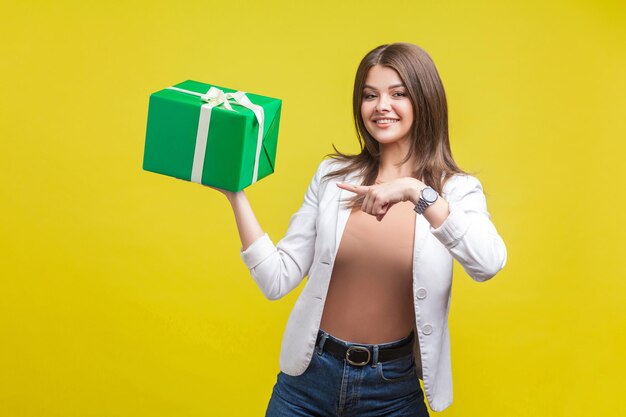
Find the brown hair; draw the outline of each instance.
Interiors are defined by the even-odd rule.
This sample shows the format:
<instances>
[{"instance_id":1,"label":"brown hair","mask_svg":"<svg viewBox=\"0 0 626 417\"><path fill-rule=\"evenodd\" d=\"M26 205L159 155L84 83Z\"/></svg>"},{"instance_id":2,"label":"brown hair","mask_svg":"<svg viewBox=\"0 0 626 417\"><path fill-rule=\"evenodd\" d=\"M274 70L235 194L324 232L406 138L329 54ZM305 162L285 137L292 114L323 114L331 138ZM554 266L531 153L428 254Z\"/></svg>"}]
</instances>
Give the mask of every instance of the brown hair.
<instances>
[{"instance_id":1,"label":"brown hair","mask_svg":"<svg viewBox=\"0 0 626 417\"><path fill-rule=\"evenodd\" d=\"M362 97L366 77L371 67L381 65L395 70L406 87L409 98L413 106L414 122L410 133L413 144L401 164L414 157L413 177L421 179L441 194L446 181L456 173L466 173L457 166L452 156L448 134L448 120L447 103L444 88L435 66L429 55L418 46L407 43L395 43L379 46L368 53L362 60L358 67L355 79L353 95L353 112L357 135L361 149L359 154L351 155L342 153L333 144L334 153L326 156L348 163L343 167L329 173L324 177L338 177L354 171L361 173L363 177L362 185L373 185L378 173L380 156L379 143L366 129L361 112ZM353 207L361 204L363 198L354 197L349 205Z\"/></svg>"}]
</instances>

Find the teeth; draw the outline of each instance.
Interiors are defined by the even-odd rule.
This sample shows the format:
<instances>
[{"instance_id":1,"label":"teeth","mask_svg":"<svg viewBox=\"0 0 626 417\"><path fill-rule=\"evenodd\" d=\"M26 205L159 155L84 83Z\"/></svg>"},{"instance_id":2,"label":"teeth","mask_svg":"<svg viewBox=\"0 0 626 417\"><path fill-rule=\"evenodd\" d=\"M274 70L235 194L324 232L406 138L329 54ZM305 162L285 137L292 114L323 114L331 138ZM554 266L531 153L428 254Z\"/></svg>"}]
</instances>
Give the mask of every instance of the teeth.
<instances>
[{"instance_id":1,"label":"teeth","mask_svg":"<svg viewBox=\"0 0 626 417\"><path fill-rule=\"evenodd\" d=\"M394 123L398 121L399 120L393 119L381 119L376 121L377 124Z\"/></svg>"}]
</instances>

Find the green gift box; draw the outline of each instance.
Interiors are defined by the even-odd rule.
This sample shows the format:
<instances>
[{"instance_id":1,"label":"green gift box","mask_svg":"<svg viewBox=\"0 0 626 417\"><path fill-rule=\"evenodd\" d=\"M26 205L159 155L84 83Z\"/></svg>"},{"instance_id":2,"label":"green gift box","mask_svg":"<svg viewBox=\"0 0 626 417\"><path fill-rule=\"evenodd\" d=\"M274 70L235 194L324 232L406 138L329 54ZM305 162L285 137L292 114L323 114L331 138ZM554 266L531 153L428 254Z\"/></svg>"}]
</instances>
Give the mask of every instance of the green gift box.
<instances>
[{"instance_id":1,"label":"green gift box","mask_svg":"<svg viewBox=\"0 0 626 417\"><path fill-rule=\"evenodd\" d=\"M188 80L150 95L143 165L144 170L233 191L238 191L274 172L274 165L282 100Z\"/></svg>"}]
</instances>

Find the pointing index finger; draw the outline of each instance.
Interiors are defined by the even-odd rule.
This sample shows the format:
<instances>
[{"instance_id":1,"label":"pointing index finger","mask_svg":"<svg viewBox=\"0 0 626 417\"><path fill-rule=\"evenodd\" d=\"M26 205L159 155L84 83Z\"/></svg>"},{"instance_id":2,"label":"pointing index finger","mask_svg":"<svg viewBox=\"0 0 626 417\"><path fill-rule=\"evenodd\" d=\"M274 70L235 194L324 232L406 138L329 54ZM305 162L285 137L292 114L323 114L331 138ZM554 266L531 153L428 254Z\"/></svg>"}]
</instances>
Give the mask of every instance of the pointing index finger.
<instances>
[{"instance_id":1,"label":"pointing index finger","mask_svg":"<svg viewBox=\"0 0 626 417\"><path fill-rule=\"evenodd\" d=\"M365 194L367 191L367 187L365 186L351 184L338 182L337 185L340 188L348 191L353 192L359 195Z\"/></svg>"}]
</instances>

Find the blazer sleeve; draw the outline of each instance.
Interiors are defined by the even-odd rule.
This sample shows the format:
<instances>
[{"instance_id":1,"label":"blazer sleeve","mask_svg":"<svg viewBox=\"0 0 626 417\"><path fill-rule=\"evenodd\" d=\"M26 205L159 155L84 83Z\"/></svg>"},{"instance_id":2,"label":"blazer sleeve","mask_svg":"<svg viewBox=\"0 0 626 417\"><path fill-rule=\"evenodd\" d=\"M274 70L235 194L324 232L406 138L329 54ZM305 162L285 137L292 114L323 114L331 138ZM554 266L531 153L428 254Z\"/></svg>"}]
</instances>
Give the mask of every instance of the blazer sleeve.
<instances>
[{"instance_id":1,"label":"blazer sleeve","mask_svg":"<svg viewBox=\"0 0 626 417\"><path fill-rule=\"evenodd\" d=\"M250 271L253 278L265 296L272 301L284 296L296 287L308 273L312 264L315 250L316 226L318 211L318 194L321 180L325 171L325 165L328 161L323 161L318 168L305 194L303 203L298 211L291 217L286 235L275 245L266 233L255 241L244 251L240 252L242 259Z\"/></svg>"},{"instance_id":2,"label":"blazer sleeve","mask_svg":"<svg viewBox=\"0 0 626 417\"><path fill-rule=\"evenodd\" d=\"M481 183L477 178L469 175L457 175L448 181L448 187L444 187L444 196L449 204L450 213L444 222L437 228L430 227L431 232L448 250L451 254L462 266L468 275L476 281L481 282L488 280L506 265L507 251L504 243L490 219L490 215L487 210L486 200Z\"/></svg>"}]
</instances>

